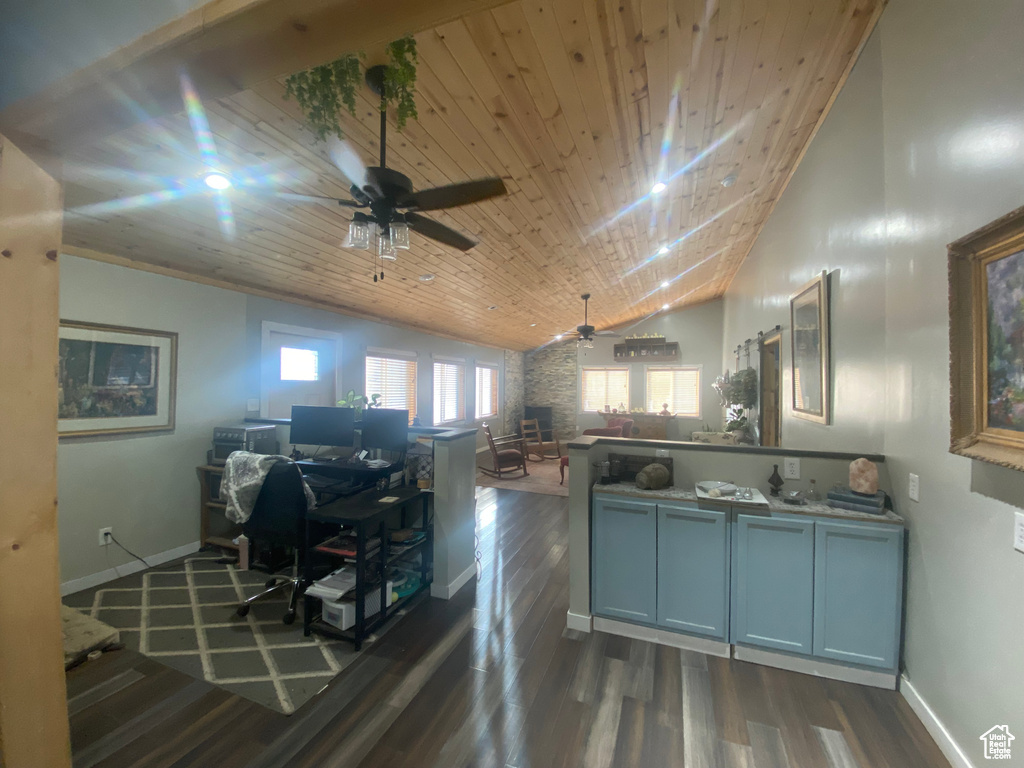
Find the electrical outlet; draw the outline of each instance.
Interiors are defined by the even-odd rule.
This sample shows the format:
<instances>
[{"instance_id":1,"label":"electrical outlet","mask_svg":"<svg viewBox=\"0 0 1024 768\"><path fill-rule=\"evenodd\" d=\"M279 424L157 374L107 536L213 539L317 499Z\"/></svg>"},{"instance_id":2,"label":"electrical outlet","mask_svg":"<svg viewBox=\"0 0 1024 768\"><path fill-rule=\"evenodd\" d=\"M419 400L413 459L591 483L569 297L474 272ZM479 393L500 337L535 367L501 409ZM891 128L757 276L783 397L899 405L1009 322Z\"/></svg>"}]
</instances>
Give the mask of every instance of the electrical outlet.
<instances>
[{"instance_id":1,"label":"electrical outlet","mask_svg":"<svg viewBox=\"0 0 1024 768\"><path fill-rule=\"evenodd\" d=\"M1018 551L1024 553L1024 512L1018 512L1015 512L1014 533L1014 548Z\"/></svg>"},{"instance_id":2,"label":"electrical outlet","mask_svg":"<svg viewBox=\"0 0 1024 768\"><path fill-rule=\"evenodd\" d=\"M247 412L258 412L260 409L260 400L257 398L248 398L246 408Z\"/></svg>"},{"instance_id":3,"label":"electrical outlet","mask_svg":"<svg viewBox=\"0 0 1024 768\"><path fill-rule=\"evenodd\" d=\"M784 479L800 479L800 460L797 458L784 458Z\"/></svg>"},{"instance_id":4,"label":"electrical outlet","mask_svg":"<svg viewBox=\"0 0 1024 768\"><path fill-rule=\"evenodd\" d=\"M918 475L914 473L909 473L908 494L911 501L920 502L920 479Z\"/></svg>"},{"instance_id":5,"label":"electrical outlet","mask_svg":"<svg viewBox=\"0 0 1024 768\"><path fill-rule=\"evenodd\" d=\"M98 541L100 547L111 545L113 543L111 538L112 534L112 527L99 528Z\"/></svg>"},{"instance_id":6,"label":"electrical outlet","mask_svg":"<svg viewBox=\"0 0 1024 768\"><path fill-rule=\"evenodd\" d=\"M656 449L656 457L665 458L669 457L669 449Z\"/></svg>"}]
</instances>

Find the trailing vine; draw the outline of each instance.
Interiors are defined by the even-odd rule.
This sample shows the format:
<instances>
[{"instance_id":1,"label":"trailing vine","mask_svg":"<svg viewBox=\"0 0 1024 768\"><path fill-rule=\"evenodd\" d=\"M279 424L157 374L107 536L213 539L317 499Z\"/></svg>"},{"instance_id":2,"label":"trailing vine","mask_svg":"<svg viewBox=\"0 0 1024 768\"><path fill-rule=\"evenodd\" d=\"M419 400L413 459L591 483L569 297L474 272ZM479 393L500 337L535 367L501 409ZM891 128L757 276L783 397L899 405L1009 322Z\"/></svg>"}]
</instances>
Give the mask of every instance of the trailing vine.
<instances>
[{"instance_id":1,"label":"trailing vine","mask_svg":"<svg viewBox=\"0 0 1024 768\"><path fill-rule=\"evenodd\" d=\"M332 135L344 139L339 117L342 107L354 117L356 113L355 93L364 76L360 61L361 55L346 54L335 61L288 76L285 80L285 98L295 98L317 140L322 142ZM388 60L384 77L384 106L394 106L397 114L397 128L404 128L409 118L418 118L414 96L418 58L415 40L411 35L387 44L386 49Z\"/></svg>"},{"instance_id":2,"label":"trailing vine","mask_svg":"<svg viewBox=\"0 0 1024 768\"><path fill-rule=\"evenodd\" d=\"M362 77L357 54L348 54L330 63L291 75L285 81L285 98L295 97L318 141L323 141L330 135L336 135L339 139L345 138L338 118L342 105L355 117L355 87Z\"/></svg>"},{"instance_id":3,"label":"trailing vine","mask_svg":"<svg viewBox=\"0 0 1024 768\"><path fill-rule=\"evenodd\" d=\"M389 63L385 72L384 85L384 98L386 103L395 106L397 114L397 126L400 130L405 127L407 121L410 117L414 119L418 118L414 97L418 57L415 39L411 35L389 43L386 47Z\"/></svg>"}]
</instances>

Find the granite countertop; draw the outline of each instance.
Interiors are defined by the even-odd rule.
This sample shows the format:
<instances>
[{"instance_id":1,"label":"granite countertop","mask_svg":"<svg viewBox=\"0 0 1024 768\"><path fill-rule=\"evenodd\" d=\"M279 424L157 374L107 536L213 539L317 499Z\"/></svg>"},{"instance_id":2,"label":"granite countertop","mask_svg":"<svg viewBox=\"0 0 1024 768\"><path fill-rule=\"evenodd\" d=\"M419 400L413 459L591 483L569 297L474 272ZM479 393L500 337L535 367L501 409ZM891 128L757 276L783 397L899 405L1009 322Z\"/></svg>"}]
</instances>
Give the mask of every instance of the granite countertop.
<instances>
[{"instance_id":1,"label":"granite countertop","mask_svg":"<svg viewBox=\"0 0 1024 768\"><path fill-rule=\"evenodd\" d=\"M771 513L783 513L898 525L905 525L904 519L891 510L886 510L884 516L832 507L822 502L816 502L799 505L786 504L781 498L767 496L767 506L746 501L699 499L700 503L720 504L737 507L750 507L752 513L766 509ZM638 498L660 499L670 501L699 501L695 490L673 486L659 490L641 490L631 482L622 482L604 485L595 482L592 490L596 493L605 493Z\"/></svg>"}]
</instances>

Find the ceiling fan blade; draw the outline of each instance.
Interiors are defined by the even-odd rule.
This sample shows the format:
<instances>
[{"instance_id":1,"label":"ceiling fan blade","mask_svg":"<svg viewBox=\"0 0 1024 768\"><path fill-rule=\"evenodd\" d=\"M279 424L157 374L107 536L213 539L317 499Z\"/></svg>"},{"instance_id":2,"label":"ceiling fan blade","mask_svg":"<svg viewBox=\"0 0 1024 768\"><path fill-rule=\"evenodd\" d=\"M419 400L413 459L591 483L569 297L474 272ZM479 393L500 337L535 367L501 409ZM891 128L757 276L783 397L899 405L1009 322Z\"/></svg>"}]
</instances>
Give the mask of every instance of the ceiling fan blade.
<instances>
[{"instance_id":1,"label":"ceiling fan blade","mask_svg":"<svg viewBox=\"0 0 1024 768\"><path fill-rule=\"evenodd\" d=\"M324 196L305 195L292 193L280 192L274 192L269 194L277 198L292 202L331 205L337 205L356 208L365 207L364 203L352 200L346 200Z\"/></svg>"},{"instance_id":2,"label":"ceiling fan blade","mask_svg":"<svg viewBox=\"0 0 1024 768\"><path fill-rule=\"evenodd\" d=\"M429 238L463 251L468 251L475 246L476 242L456 231L432 219L411 212L404 215L405 219L411 229Z\"/></svg>"},{"instance_id":3,"label":"ceiling fan blade","mask_svg":"<svg viewBox=\"0 0 1024 768\"><path fill-rule=\"evenodd\" d=\"M349 181L351 185L361 188L366 184L366 169L356 152L346 143L332 135L326 140L328 153L333 163Z\"/></svg>"},{"instance_id":4,"label":"ceiling fan blade","mask_svg":"<svg viewBox=\"0 0 1024 768\"><path fill-rule=\"evenodd\" d=\"M595 332L594 336L619 337L621 334L615 331L609 330L600 330Z\"/></svg>"},{"instance_id":5,"label":"ceiling fan blade","mask_svg":"<svg viewBox=\"0 0 1024 768\"><path fill-rule=\"evenodd\" d=\"M398 206L423 211L444 209L467 205L496 197L507 195L507 190L501 178L494 177L421 190L402 197L398 200Z\"/></svg>"}]
</instances>

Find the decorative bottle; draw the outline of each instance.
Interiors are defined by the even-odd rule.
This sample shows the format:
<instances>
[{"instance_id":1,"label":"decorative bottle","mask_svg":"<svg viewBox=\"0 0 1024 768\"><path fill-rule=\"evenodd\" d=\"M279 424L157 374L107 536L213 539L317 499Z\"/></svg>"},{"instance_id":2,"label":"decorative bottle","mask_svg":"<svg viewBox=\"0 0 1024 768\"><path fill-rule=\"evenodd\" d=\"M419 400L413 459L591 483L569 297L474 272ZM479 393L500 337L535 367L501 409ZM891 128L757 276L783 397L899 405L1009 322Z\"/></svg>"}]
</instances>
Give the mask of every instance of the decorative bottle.
<instances>
[{"instance_id":1,"label":"decorative bottle","mask_svg":"<svg viewBox=\"0 0 1024 768\"><path fill-rule=\"evenodd\" d=\"M770 495L774 497L778 497L780 493L780 490L784 482L778 471L778 464L773 465L773 472L768 479L768 482L771 487Z\"/></svg>"},{"instance_id":2,"label":"decorative bottle","mask_svg":"<svg viewBox=\"0 0 1024 768\"><path fill-rule=\"evenodd\" d=\"M813 478L809 482L810 486L805 499L809 502L816 502L822 500L817 490L816 486L816 482Z\"/></svg>"}]
</instances>

